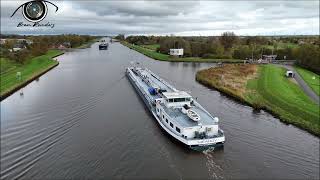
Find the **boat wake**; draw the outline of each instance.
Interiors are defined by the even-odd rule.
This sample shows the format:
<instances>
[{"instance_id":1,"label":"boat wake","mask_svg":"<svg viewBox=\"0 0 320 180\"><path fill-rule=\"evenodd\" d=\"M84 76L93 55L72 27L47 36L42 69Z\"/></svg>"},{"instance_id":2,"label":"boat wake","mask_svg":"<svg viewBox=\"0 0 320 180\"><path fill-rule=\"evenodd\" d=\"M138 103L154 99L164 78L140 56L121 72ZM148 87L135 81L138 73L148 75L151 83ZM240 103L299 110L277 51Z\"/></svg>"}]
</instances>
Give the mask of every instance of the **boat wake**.
<instances>
[{"instance_id":1,"label":"boat wake","mask_svg":"<svg viewBox=\"0 0 320 180\"><path fill-rule=\"evenodd\" d=\"M207 165L209 175L211 179L224 179L223 175L222 177L221 175L223 171L223 169L218 165L214 162L214 158L212 154L213 152L214 154L214 147L210 147L212 148L207 149L204 151L203 152L204 156L205 154L206 160L206 167Z\"/></svg>"},{"instance_id":2,"label":"boat wake","mask_svg":"<svg viewBox=\"0 0 320 180\"><path fill-rule=\"evenodd\" d=\"M1 155L1 171L0 173L1 179L17 179L22 177L42 158L46 155L49 150L53 148L55 144L61 141L66 133L67 133L75 126L79 125L80 121L86 118L88 112L98 106L99 102L103 101L103 97L110 88L114 88L125 76L113 81L112 86L106 87L97 92L94 96L89 97L86 103L74 102L77 106L69 106L69 113L61 117L58 115L66 108L64 103L59 106L54 105L39 114L37 113L38 117L27 118L5 124L5 127L1 127L1 148L2 146ZM43 121L52 114L55 114L55 119L48 121Z\"/></svg>"}]
</instances>

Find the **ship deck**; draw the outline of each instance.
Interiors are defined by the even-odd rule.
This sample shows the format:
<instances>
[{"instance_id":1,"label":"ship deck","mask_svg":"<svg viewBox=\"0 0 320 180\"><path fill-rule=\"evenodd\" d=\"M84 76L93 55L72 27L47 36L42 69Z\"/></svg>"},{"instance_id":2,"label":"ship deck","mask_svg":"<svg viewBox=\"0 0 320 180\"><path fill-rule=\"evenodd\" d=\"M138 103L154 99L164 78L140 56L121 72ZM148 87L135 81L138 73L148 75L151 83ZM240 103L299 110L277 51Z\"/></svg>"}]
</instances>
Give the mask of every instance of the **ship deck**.
<instances>
[{"instance_id":1,"label":"ship deck","mask_svg":"<svg viewBox=\"0 0 320 180\"><path fill-rule=\"evenodd\" d=\"M169 116L174 118L174 119L180 126L184 127L188 127L197 126L198 124L198 122L196 122L190 119L187 115L182 113L181 110L172 108L167 108L167 107L163 105L164 109ZM197 106L193 106L191 109L197 113L198 113L201 118L199 122L200 123L203 125L212 125L216 124L216 123L210 115L198 107Z\"/></svg>"},{"instance_id":2,"label":"ship deck","mask_svg":"<svg viewBox=\"0 0 320 180\"><path fill-rule=\"evenodd\" d=\"M182 127L190 127L197 126L198 122L196 122L190 119L186 114L182 113L180 109L174 108L170 108L166 107L163 103L163 106L162 106L168 115ZM140 70L141 74L146 75L147 75L154 85L158 86L159 88L167 90L167 92L172 92L177 91L175 88L163 80L159 77L150 72L145 70ZM216 122L211 115L207 112L196 102L195 103L196 106L192 106L191 109L200 115L201 118L199 122L201 125L214 125L218 124ZM137 83L141 86L149 100L154 101L155 99L162 98L160 95L151 95L148 91L149 85L144 82L140 77L133 73L136 78L138 82Z\"/></svg>"}]
</instances>

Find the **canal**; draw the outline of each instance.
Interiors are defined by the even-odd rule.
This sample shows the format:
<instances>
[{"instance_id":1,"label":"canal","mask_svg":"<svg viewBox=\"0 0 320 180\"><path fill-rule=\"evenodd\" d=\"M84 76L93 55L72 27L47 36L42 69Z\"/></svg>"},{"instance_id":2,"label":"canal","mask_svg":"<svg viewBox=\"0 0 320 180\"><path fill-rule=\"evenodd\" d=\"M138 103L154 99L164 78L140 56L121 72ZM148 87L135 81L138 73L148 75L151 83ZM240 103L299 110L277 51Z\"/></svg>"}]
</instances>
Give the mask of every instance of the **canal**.
<instances>
[{"instance_id":1,"label":"canal","mask_svg":"<svg viewBox=\"0 0 320 180\"><path fill-rule=\"evenodd\" d=\"M168 179L201 178L209 179L250 178L276 178L319 179L319 138L292 126L284 124L266 112L254 112L251 107L238 103L214 90L209 89L195 81L195 74L197 70L215 65L204 63L179 63L155 61L118 43L111 44L108 51L98 51L98 43L94 43L91 48L75 50L58 57L60 65L43 76L1 102L1 177L9 179L17 178L26 179L42 179L89 178L93 179L110 177L117 178L163 178ZM142 101L125 76L125 69L133 61L137 61L162 77L178 89L190 92L211 113L219 117L221 128L225 131L226 141L224 148L216 151L194 152L185 148L168 136L160 129L153 117L149 114Z\"/></svg>"}]
</instances>

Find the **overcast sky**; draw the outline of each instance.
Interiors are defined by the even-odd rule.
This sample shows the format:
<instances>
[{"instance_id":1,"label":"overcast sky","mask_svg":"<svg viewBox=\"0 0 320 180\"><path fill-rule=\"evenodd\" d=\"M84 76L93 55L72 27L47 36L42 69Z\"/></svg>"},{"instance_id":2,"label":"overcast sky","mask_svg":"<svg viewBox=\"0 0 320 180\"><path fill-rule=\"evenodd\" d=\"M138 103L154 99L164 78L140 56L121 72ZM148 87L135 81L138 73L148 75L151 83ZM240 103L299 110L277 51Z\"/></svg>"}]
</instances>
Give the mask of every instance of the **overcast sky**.
<instances>
[{"instance_id":1,"label":"overcast sky","mask_svg":"<svg viewBox=\"0 0 320 180\"><path fill-rule=\"evenodd\" d=\"M160 35L219 35L225 31L232 31L239 35L287 35L310 34L319 34L319 1L276 1L272 0L264 1L179 1L175 2L171 1L101 1L51 1L59 7L58 13L53 6L48 4L49 11L47 16L41 23L43 24L48 22L55 24L55 28L41 27L16 27L19 22L29 23L22 16L22 9L19 10L14 17L10 18L11 15L17 7L27 1L5 1L1 0L1 33L38 34L49 34L72 33L104 35L111 35L122 33L129 35L133 34Z\"/></svg>"}]
</instances>

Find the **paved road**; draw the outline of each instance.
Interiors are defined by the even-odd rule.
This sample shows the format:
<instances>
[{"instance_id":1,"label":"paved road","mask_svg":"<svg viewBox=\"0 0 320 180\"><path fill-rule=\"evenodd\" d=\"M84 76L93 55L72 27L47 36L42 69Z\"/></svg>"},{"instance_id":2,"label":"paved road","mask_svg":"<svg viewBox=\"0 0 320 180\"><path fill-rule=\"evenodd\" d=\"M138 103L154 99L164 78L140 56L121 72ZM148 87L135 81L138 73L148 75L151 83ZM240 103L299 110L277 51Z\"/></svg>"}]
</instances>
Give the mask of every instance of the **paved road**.
<instances>
[{"instance_id":1,"label":"paved road","mask_svg":"<svg viewBox=\"0 0 320 180\"><path fill-rule=\"evenodd\" d=\"M314 101L318 104L319 104L320 100L319 96L314 92L302 78L299 74L294 68L293 66L289 65L279 65L289 70L293 71L295 75L294 78L298 83L305 93Z\"/></svg>"}]
</instances>

